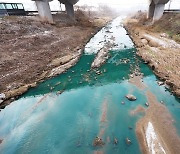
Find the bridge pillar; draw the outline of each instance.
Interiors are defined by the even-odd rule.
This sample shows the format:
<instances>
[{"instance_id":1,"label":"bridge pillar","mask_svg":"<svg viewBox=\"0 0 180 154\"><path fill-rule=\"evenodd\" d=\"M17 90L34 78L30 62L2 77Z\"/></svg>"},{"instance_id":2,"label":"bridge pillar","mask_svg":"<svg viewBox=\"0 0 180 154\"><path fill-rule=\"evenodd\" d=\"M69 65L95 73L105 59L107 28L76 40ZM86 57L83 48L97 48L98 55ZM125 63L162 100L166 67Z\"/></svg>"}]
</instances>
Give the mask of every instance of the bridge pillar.
<instances>
[{"instance_id":1,"label":"bridge pillar","mask_svg":"<svg viewBox=\"0 0 180 154\"><path fill-rule=\"evenodd\" d=\"M152 1L150 5L149 4L148 16L149 20L151 18L153 18L155 9L155 5L153 1Z\"/></svg>"},{"instance_id":2,"label":"bridge pillar","mask_svg":"<svg viewBox=\"0 0 180 154\"><path fill-rule=\"evenodd\" d=\"M155 7L153 19L153 21L156 21L160 19L163 15L165 4L156 4Z\"/></svg>"},{"instance_id":3,"label":"bridge pillar","mask_svg":"<svg viewBox=\"0 0 180 154\"><path fill-rule=\"evenodd\" d=\"M74 19L74 9L73 4L71 4L67 2L65 4L66 11L69 17L73 19Z\"/></svg>"},{"instance_id":4,"label":"bridge pillar","mask_svg":"<svg viewBox=\"0 0 180 154\"><path fill-rule=\"evenodd\" d=\"M37 7L40 18L44 21L51 23L53 23L53 20L49 4L49 1L47 0L43 0L39 1L41 0L36 0L35 2Z\"/></svg>"},{"instance_id":5,"label":"bridge pillar","mask_svg":"<svg viewBox=\"0 0 180 154\"><path fill-rule=\"evenodd\" d=\"M162 17L164 10L165 4L170 0L149 0L150 2L148 14L148 18L152 18L153 20L153 22L160 19Z\"/></svg>"}]
</instances>

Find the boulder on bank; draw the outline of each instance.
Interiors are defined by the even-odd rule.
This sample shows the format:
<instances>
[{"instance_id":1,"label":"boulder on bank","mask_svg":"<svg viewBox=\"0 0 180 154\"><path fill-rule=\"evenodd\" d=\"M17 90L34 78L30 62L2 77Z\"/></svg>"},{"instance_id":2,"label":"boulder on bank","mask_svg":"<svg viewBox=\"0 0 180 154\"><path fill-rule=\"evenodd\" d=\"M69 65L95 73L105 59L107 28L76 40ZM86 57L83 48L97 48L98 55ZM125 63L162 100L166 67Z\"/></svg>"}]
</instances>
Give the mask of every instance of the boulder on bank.
<instances>
[{"instance_id":1,"label":"boulder on bank","mask_svg":"<svg viewBox=\"0 0 180 154\"><path fill-rule=\"evenodd\" d=\"M5 97L6 97L4 93L0 93L0 104L4 101Z\"/></svg>"},{"instance_id":2,"label":"boulder on bank","mask_svg":"<svg viewBox=\"0 0 180 154\"><path fill-rule=\"evenodd\" d=\"M137 99L134 95L130 94L126 95L126 98L130 101L135 101Z\"/></svg>"}]
</instances>

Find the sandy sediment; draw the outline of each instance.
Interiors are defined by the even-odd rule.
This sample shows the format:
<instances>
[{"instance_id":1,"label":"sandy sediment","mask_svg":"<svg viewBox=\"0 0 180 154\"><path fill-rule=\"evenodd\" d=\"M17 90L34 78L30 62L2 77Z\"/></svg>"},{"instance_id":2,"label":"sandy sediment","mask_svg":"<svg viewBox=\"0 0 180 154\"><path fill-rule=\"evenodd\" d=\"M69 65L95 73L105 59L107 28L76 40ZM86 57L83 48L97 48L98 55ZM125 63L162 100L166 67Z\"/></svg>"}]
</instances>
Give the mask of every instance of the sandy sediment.
<instances>
[{"instance_id":1,"label":"sandy sediment","mask_svg":"<svg viewBox=\"0 0 180 154\"><path fill-rule=\"evenodd\" d=\"M106 129L107 116L107 112L108 102L106 101L108 101L106 98L102 104L102 113L100 119L100 130L98 134L98 138L99 137L102 139ZM94 154L102 154L105 152L102 150L96 150L95 149ZM104 140L103 142L105 142Z\"/></svg>"},{"instance_id":2,"label":"sandy sediment","mask_svg":"<svg viewBox=\"0 0 180 154\"><path fill-rule=\"evenodd\" d=\"M133 78L131 78L130 77L129 82L133 84L141 90L146 89L144 88L148 88L146 86L142 81L142 76L133 76Z\"/></svg>"},{"instance_id":3,"label":"sandy sediment","mask_svg":"<svg viewBox=\"0 0 180 154\"><path fill-rule=\"evenodd\" d=\"M130 111L130 115L134 115L133 116L140 113L145 113L146 109L143 107L139 105L139 107L138 105L135 109Z\"/></svg>"},{"instance_id":4,"label":"sandy sediment","mask_svg":"<svg viewBox=\"0 0 180 154\"><path fill-rule=\"evenodd\" d=\"M135 85L141 90L146 90L146 95L149 106L146 110L143 106L139 106L135 109L130 112L131 115L135 115L139 113L145 113L145 116L138 121L136 125L136 132L140 145L143 154L156 153L164 154L162 153L172 154L177 153L180 149L180 139L176 131L176 129L174 125L174 120L169 112L166 107L157 100L155 95L153 94L149 91L144 88L148 87L141 81L141 77L136 76L132 78L131 77L130 82Z\"/></svg>"},{"instance_id":5,"label":"sandy sediment","mask_svg":"<svg viewBox=\"0 0 180 154\"><path fill-rule=\"evenodd\" d=\"M155 145L154 148L155 151L162 151L159 153L163 153L163 150L157 144L161 143L160 144L163 148L167 154L173 154L178 152L179 150L180 152L180 139L177 133L174 125L174 121L166 107L157 101L156 97L149 91L147 91L146 94L148 100L149 106L144 117L137 122L136 129L137 136L140 143L141 149L143 153L151 153L152 149L150 149L147 143L148 143L147 137L146 137L148 125L149 122L152 123L156 136L157 136L155 141L154 142Z\"/></svg>"}]
</instances>

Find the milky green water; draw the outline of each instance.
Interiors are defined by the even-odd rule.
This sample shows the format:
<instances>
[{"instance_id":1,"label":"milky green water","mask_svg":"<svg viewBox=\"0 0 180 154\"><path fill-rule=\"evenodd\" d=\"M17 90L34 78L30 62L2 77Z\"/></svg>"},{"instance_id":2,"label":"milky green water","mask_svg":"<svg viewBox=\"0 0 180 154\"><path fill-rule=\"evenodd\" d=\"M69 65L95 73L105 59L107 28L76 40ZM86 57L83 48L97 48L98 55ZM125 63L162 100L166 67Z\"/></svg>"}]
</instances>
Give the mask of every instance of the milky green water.
<instances>
[{"instance_id":1,"label":"milky green water","mask_svg":"<svg viewBox=\"0 0 180 154\"><path fill-rule=\"evenodd\" d=\"M144 114L131 115L130 111L134 109L139 105L145 106L147 99L145 95L146 90L150 90L155 95L159 101L163 100L168 109L174 118L177 131L180 135L180 101L175 97L163 86L159 86L156 82L157 79L147 65L144 64L136 55L136 51L131 40L126 34L125 30L120 23L120 19L117 19L103 29L90 41L85 49L85 53L77 64L66 72L52 79L46 81L38 85L38 87L31 89L19 99L8 106L0 112L0 139L4 139L0 147L0 153L5 154L20 153L30 153L37 154L42 153L65 154L90 154L99 151L109 154L113 153L134 154L141 153L135 132L135 127L136 123ZM112 37L108 35L114 36L116 45L110 52L111 57L107 61L99 70L103 73L98 76L95 71L89 69L94 58L98 48L100 48L102 39L108 40ZM143 81L148 87L143 91L139 89L134 85L128 82L130 70L135 68L135 66L140 66L141 72L144 73ZM101 136L105 144L103 147L95 147L91 144L96 136ZM137 100L133 102L128 101L124 96L130 93L136 96ZM132 145L127 145L125 141L127 137L132 141ZM131 61L127 63L120 63L123 58L127 58ZM119 142L116 146L113 142L114 138L117 138ZM56 92L62 90L62 95ZM112 33L107 32L108 28ZM125 104L121 104L122 100Z\"/></svg>"}]
</instances>

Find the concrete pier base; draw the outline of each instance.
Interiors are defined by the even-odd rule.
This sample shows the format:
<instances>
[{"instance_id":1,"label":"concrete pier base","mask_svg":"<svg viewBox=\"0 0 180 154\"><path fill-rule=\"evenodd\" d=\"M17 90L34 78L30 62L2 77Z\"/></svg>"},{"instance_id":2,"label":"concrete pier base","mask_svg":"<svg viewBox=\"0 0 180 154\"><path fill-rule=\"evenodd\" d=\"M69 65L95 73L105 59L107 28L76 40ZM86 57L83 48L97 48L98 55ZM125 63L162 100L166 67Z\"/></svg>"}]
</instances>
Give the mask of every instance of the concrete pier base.
<instances>
[{"instance_id":1,"label":"concrete pier base","mask_svg":"<svg viewBox=\"0 0 180 154\"><path fill-rule=\"evenodd\" d=\"M74 19L74 9L73 5L67 2L65 4L66 11L69 17L73 19Z\"/></svg>"},{"instance_id":2,"label":"concrete pier base","mask_svg":"<svg viewBox=\"0 0 180 154\"><path fill-rule=\"evenodd\" d=\"M160 19L163 15L165 4L156 4L155 7L153 19L153 21L156 21Z\"/></svg>"},{"instance_id":3,"label":"concrete pier base","mask_svg":"<svg viewBox=\"0 0 180 154\"><path fill-rule=\"evenodd\" d=\"M45 1L35 1L38 11L40 18L44 21L51 23L53 23L53 20L49 4L49 1L47 0L43 0Z\"/></svg>"}]
</instances>

